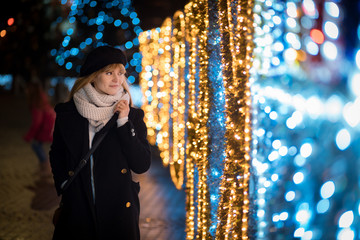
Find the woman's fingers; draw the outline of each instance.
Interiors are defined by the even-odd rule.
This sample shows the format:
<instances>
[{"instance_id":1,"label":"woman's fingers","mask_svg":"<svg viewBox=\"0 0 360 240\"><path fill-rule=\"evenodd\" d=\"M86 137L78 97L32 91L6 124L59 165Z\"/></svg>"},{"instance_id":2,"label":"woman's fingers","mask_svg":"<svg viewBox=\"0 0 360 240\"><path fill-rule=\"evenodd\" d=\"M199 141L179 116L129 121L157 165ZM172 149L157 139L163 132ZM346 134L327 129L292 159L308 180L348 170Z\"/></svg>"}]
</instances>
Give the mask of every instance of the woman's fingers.
<instances>
[{"instance_id":1,"label":"woman's fingers","mask_svg":"<svg viewBox=\"0 0 360 240\"><path fill-rule=\"evenodd\" d=\"M116 112L117 110L120 114L119 115L119 118L123 117L128 116L130 108L127 100L120 100L117 104L114 111Z\"/></svg>"}]
</instances>

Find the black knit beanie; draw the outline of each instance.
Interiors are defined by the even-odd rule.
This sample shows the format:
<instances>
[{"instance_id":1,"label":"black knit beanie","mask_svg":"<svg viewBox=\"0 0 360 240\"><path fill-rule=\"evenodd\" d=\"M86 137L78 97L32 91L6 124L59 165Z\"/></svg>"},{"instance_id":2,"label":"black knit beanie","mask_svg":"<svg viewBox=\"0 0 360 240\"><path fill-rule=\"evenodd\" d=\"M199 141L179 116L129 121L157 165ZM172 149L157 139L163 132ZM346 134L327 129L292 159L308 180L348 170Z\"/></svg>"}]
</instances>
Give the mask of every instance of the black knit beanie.
<instances>
[{"instance_id":1,"label":"black knit beanie","mask_svg":"<svg viewBox=\"0 0 360 240\"><path fill-rule=\"evenodd\" d=\"M87 56L84 63L81 68L80 71L80 77L83 77L91 74L99 70L108 65L116 63L120 63L124 65L125 66L127 62L125 54L119 49L109 46L101 46L92 50Z\"/></svg>"}]
</instances>

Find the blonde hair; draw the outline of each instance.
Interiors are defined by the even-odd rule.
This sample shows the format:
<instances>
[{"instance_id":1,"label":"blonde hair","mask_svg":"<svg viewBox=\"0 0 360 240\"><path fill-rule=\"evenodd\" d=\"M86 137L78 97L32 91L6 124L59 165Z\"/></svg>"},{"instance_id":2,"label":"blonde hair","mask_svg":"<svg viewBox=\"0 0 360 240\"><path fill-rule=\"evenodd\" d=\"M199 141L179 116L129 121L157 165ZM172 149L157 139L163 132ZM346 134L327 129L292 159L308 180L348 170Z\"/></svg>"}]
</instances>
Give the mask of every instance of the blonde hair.
<instances>
[{"instance_id":1,"label":"blonde hair","mask_svg":"<svg viewBox=\"0 0 360 240\"><path fill-rule=\"evenodd\" d=\"M70 100L74 95L74 94L86 85L86 84L94 82L95 79L100 73L115 69L117 67L119 67L122 74L126 74L126 71L124 65L120 63L116 63L108 65L107 66L89 75L83 77L79 77L75 82L70 92ZM123 87L125 91L129 94L130 98L130 106L133 106L133 104L129 86L127 82L127 76L125 80L122 84Z\"/></svg>"}]
</instances>

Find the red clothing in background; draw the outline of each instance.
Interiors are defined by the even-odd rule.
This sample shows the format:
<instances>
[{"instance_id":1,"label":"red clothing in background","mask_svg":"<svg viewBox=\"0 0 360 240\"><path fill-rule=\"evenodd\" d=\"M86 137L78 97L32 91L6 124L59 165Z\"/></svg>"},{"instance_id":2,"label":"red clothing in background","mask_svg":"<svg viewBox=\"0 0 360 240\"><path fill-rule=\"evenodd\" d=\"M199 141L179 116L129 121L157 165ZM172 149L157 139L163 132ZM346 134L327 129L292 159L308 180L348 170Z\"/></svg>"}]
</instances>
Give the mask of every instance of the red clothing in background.
<instances>
[{"instance_id":1,"label":"red clothing in background","mask_svg":"<svg viewBox=\"0 0 360 240\"><path fill-rule=\"evenodd\" d=\"M53 108L48 104L47 104L42 108L44 109L34 108L34 107L31 109L32 121L30 128L27 133L24 137L25 141L30 142L28 141L35 140L41 142L52 142L53 136L53 131L55 120L56 114Z\"/></svg>"}]
</instances>

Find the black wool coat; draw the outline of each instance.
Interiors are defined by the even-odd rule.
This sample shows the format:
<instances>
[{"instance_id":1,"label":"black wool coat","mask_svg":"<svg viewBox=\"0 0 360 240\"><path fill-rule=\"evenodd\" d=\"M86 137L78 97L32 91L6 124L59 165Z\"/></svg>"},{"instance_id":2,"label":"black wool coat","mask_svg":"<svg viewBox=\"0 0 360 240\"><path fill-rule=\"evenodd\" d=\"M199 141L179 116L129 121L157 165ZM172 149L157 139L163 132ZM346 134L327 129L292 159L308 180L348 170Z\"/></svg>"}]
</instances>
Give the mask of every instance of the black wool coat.
<instances>
[{"instance_id":1,"label":"black wool coat","mask_svg":"<svg viewBox=\"0 0 360 240\"><path fill-rule=\"evenodd\" d=\"M93 155L94 164L93 169L93 178L95 189L95 203L92 193L90 161L80 172L62 195L63 210L55 227L53 240L101 240L105 239L130 240L140 239L139 228L139 214L140 208L138 194L140 186L132 180L131 171L139 174L145 172L149 169L151 161L151 153L149 144L147 140L147 129L143 120L144 114L143 110L130 107L129 120L125 125L118 128L116 124L111 128ZM56 189L59 195L61 185L69 176L89 149L89 121L78 113L73 100L68 101L70 102L58 104L55 109L57 115L51 148L49 154ZM94 139L98 136L95 134Z\"/></svg>"}]
</instances>

